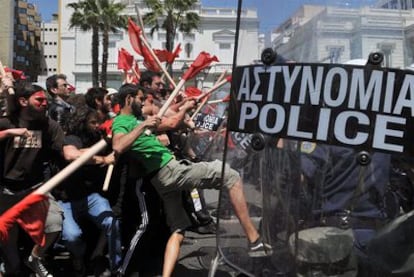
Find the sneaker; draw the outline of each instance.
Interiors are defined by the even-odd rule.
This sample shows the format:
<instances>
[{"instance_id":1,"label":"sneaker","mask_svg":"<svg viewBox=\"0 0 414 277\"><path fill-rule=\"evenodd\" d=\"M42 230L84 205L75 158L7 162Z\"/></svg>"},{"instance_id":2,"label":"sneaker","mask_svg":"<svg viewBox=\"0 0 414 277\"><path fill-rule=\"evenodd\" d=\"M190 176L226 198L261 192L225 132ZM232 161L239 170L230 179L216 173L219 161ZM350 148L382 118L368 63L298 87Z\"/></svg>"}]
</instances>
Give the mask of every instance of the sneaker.
<instances>
[{"instance_id":1,"label":"sneaker","mask_svg":"<svg viewBox=\"0 0 414 277\"><path fill-rule=\"evenodd\" d=\"M210 223L206 225L199 226L195 228L194 229L195 232L199 234L216 234L217 230L216 228L216 224L213 222Z\"/></svg>"},{"instance_id":2,"label":"sneaker","mask_svg":"<svg viewBox=\"0 0 414 277\"><path fill-rule=\"evenodd\" d=\"M272 246L262 241L263 240L259 237L255 242L249 244L248 249L249 247L248 254L251 257L263 257L270 256L274 253L273 252Z\"/></svg>"},{"instance_id":3,"label":"sneaker","mask_svg":"<svg viewBox=\"0 0 414 277\"><path fill-rule=\"evenodd\" d=\"M27 266L35 273L37 277L53 277L53 275L48 271L44 265L44 261L39 257L35 257L32 255L31 254L25 262L26 266Z\"/></svg>"}]
</instances>

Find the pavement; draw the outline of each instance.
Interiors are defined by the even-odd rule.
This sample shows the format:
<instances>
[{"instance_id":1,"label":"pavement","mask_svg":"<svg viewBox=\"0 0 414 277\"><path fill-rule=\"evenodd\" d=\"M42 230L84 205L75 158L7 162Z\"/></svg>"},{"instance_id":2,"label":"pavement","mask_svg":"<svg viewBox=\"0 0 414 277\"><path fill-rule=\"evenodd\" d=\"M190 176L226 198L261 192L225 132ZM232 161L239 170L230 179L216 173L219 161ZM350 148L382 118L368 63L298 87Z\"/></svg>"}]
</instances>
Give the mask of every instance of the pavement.
<instances>
[{"instance_id":1,"label":"pavement","mask_svg":"<svg viewBox=\"0 0 414 277\"><path fill-rule=\"evenodd\" d=\"M180 255L173 276L193 277L200 277L209 276L209 272L212 264L212 260L216 257L217 251L217 238L216 234L201 234L191 231L187 231L185 240L182 245ZM240 273L240 264L245 268L252 270L252 262L247 256L247 242L239 223L237 219L232 215L225 219L220 219L220 239L224 253L230 260L239 263L236 267L228 265L223 259L219 259L214 276L220 277L247 276ZM162 232L155 227L146 231L148 238L144 237L139 241L150 241L150 245L138 245L134 255L128 267L128 272L123 276L134 277L153 277L162 275L162 268L163 246L168 238L168 234L164 236ZM48 268L52 269L55 277L64 277L75 276L71 264L71 257L67 251L58 251L49 257ZM217 191L211 190L205 190L205 197L210 214L217 215L216 211L218 204L219 195ZM248 201L254 206L258 203L257 194L248 191L254 188L251 186L246 186ZM253 221L258 225L261 218L253 214ZM87 265L91 267L88 272L89 276L93 276L91 264Z\"/></svg>"}]
</instances>

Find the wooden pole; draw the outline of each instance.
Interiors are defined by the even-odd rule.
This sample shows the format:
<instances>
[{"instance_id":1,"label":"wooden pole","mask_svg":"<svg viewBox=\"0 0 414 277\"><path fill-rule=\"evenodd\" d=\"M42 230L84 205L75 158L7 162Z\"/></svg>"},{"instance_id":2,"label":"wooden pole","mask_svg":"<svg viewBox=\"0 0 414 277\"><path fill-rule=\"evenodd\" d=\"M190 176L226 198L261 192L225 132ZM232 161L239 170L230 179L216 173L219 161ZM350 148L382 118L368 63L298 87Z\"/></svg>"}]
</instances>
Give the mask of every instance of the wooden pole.
<instances>
[{"instance_id":1,"label":"wooden pole","mask_svg":"<svg viewBox=\"0 0 414 277\"><path fill-rule=\"evenodd\" d=\"M6 77L6 73L7 74L5 70L1 61L0 62L0 74L2 77ZM15 93L14 89L12 88L8 88L8 91L9 95L14 95Z\"/></svg>"},{"instance_id":2,"label":"wooden pole","mask_svg":"<svg viewBox=\"0 0 414 277\"><path fill-rule=\"evenodd\" d=\"M157 115L161 119L166 112L168 108L174 99L178 94L185 83L186 81L185 79L181 79L169 97L160 109ZM147 129L145 132L146 135L150 135L152 132L151 130Z\"/></svg>"},{"instance_id":3,"label":"wooden pole","mask_svg":"<svg viewBox=\"0 0 414 277\"><path fill-rule=\"evenodd\" d=\"M140 36L141 41L143 42L145 46L149 51L151 55L154 59L157 64L163 72L163 73L170 83L174 85L174 87L176 87L175 83L169 74L163 66L156 55L155 54L151 47L146 40L142 34Z\"/></svg>"},{"instance_id":4,"label":"wooden pole","mask_svg":"<svg viewBox=\"0 0 414 277\"><path fill-rule=\"evenodd\" d=\"M107 146L107 142L103 139L95 144L86 151L78 158L72 162L63 169L49 180L43 184L43 185L36 189L33 193L41 194L45 194L50 191L65 179L93 157L95 155L102 150Z\"/></svg>"},{"instance_id":5,"label":"wooden pole","mask_svg":"<svg viewBox=\"0 0 414 277\"><path fill-rule=\"evenodd\" d=\"M229 81L226 79L224 79L220 81L215 83L213 87L205 93L197 97L197 100L204 98L197 108L195 112L192 114L191 119L192 120L194 119L197 114L207 102L212 93L213 92L215 91Z\"/></svg>"}]
</instances>

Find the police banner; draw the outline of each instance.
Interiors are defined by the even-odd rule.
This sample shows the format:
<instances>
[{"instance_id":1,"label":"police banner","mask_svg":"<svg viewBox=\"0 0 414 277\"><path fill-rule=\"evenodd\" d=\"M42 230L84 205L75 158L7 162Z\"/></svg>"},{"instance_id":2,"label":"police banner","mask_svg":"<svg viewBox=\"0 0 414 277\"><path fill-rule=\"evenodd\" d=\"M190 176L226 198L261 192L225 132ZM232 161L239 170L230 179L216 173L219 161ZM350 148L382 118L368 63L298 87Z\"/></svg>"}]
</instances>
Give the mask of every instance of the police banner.
<instances>
[{"instance_id":1,"label":"police banner","mask_svg":"<svg viewBox=\"0 0 414 277\"><path fill-rule=\"evenodd\" d=\"M197 113L197 114L194 120L196 128L200 128L205 129L211 131L216 131L222 122L223 120L223 118L211 114Z\"/></svg>"},{"instance_id":2,"label":"police banner","mask_svg":"<svg viewBox=\"0 0 414 277\"><path fill-rule=\"evenodd\" d=\"M233 75L232 94L230 103L229 130L248 133L258 132L281 137L347 146L356 147L367 150L373 149L389 152L414 154L414 136L413 127L414 105L414 75L409 71L394 69L371 68L362 66L327 64L288 64L284 65L266 66L261 65L237 67Z\"/></svg>"}]
</instances>

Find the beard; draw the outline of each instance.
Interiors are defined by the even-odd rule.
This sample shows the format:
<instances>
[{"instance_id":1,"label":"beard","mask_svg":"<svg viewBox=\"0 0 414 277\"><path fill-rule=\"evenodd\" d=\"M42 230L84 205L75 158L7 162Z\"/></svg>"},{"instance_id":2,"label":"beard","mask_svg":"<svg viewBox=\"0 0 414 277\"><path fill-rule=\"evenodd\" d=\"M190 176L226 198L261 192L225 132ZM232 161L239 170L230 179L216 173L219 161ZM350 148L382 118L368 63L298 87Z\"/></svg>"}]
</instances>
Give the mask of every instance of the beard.
<instances>
[{"instance_id":1,"label":"beard","mask_svg":"<svg viewBox=\"0 0 414 277\"><path fill-rule=\"evenodd\" d=\"M42 121L47 120L48 116L47 115L47 109L41 109L39 110L30 105L28 105L27 110L28 108L28 113L33 120L37 120Z\"/></svg>"},{"instance_id":2,"label":"beard","mask_svg":"<svg viewBox=\"0 0 414 277\"><path fill-rule=\"evenodd\" d=\"M142 119L143 117L142 109L141 105L134 102L134 103L131 104L132 114L138 119Z\"/></svg>"}]
</instances>

